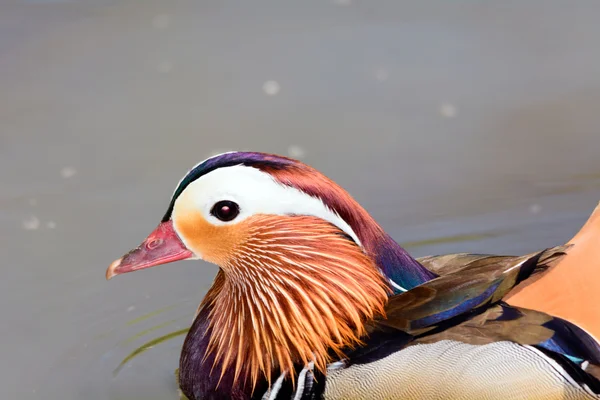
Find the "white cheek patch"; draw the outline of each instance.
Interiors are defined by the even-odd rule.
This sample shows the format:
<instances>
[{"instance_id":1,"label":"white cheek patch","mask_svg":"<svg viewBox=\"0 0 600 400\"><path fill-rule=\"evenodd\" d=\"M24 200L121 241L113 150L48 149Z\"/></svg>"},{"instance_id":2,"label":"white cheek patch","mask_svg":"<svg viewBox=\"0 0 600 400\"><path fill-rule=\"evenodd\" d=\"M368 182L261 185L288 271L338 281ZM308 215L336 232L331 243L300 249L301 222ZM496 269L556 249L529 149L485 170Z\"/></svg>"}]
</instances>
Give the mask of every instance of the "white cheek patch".
<instances>
[{"instance_id":1,"label":"white cheek patch","mask_svg":"<svg viewBox=\"0 0 600 400\"><path fill-rule=\"evenodd\" d=\"M194 202L194 206L209 223L216 225L225 225L231 223L236 223L254 215L262 214L281 215L304 215L318 217L333 224L348 235L360 246L360 242L357 236L350 226L338 215L325 205L321 199L309 195L295 188L278 183L272 176L255 168L241 165L220 168L206 174L193 182L184 190L185 196L181 196L176 200L173 219L177 219L177 207L179 199L183 197ZM222 200L233 201L239 205L240 213L235 219L229 222L223 222L209 213L215 203Z\"/></svg>"}]
</instances>

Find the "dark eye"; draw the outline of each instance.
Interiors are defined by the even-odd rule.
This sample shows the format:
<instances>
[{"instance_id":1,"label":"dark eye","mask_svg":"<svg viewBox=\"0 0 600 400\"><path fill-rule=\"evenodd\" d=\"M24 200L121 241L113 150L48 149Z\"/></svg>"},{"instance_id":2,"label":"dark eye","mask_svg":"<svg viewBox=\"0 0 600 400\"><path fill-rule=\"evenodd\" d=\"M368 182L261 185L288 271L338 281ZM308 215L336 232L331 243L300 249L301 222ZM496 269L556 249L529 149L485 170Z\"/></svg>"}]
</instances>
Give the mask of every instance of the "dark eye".
<instances>
[{"instance_id":1,"label":"dark eye","mask_svg":"<svg viewBox=\"0 0 600 400\"><path fill-rule=\"evenodd\" d=\"M224 200L225 201L220 201L215 204L211 210L210 213L220 220L225 222L233 220L239 213L239 206L235 202Z\"/></svg>"}]
</instances>

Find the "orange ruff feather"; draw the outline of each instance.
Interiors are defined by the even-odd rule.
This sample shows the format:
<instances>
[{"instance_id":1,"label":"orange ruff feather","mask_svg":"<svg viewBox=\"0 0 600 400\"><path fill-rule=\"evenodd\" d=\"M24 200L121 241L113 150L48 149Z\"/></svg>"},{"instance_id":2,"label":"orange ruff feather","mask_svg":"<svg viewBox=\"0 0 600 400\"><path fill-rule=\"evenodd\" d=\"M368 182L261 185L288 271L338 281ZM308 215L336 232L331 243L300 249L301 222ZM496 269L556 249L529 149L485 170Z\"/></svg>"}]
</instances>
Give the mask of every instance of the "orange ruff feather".
<instances>
[{"instance_id":1,"label":"orange ruff feather","mask_svg":"<svg viewBox=\"0 0 600 400\"><path fill-rule=\"evenodd\" d=\"M327 353L331 349L341 358L343 347L359 345L365 332L364 322L384 313L384 309L389 289L372 260L336 227L317 218L304 216L274 216L258 215L243 221L247 236L235 249L229 260L224 264L201 306L211 305L210 324L212 331L208 352L215 354L215 363L222 362L221 377L228 368L233 367L235 379L250 377L254 385L262 372L270 380L269 372L275 367L283 371L291 371L294 363L308 364L312 361L317 369L324 373L332 357Z\"/></svg>"}]
</instances>

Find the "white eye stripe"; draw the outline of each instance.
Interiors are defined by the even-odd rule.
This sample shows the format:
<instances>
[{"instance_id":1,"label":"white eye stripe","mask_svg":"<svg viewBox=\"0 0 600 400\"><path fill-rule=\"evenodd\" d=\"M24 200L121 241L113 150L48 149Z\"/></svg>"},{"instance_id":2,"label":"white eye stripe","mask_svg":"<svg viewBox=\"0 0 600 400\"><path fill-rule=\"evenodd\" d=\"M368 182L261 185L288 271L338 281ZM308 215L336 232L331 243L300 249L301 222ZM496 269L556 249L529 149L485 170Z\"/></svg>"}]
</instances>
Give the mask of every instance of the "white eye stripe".
<instances>
[{"instance_id":1,"label":"white eye stripe","mask_svg":"<svg viewBox=\"0 0 600 400\"><path fill-rule=\"evenodd\" d=\"M210 157L199 162L195 165L180 179L173 192L172 197L174 197L180 187L182 183L188 175L188 174L194 170L199 166L209 160L215 158L222 156L226 154L236 153L236 151L228 151L230 152L226 152L214 155Z\"/></svg>"},{"instance_id":2,"label":"white eye stripe","mask_svg":"<svg viewBox=\"0 0 600 400\"><path fill-rule=\"evenodd\" d=\"M175 203L173 218L177 218L177 203L183 197L194 202L194 207L201 211L206 220L215 225L222 225L239 222L251 216L260 214L283 215L304 215L315 216L331 223L347 234L360 246L360 242L356 234L346 221L324 204L322 200L293 187L280 184L271 175L256 168L240 165L218 168L206 174L189 184L184 191L185 196L179 196ZM221 221L210 214L212 207L218 202L224 200L233 201L239 205L239 214L230 222Z\"/></svg>"}]
</instances>

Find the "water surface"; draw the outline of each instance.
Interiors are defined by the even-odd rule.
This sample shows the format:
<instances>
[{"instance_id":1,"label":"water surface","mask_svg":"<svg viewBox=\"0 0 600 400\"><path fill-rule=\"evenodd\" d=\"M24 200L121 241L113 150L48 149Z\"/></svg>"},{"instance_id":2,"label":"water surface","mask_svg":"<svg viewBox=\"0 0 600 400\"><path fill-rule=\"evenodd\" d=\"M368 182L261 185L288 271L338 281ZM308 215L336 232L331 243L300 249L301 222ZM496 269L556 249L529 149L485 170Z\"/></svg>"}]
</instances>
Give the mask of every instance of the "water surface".
<instances>
[{"instance_id":1,"label":"water surface","mask_svg":"<svg viewBox=\"0 0 600 400\"><path fill-rule=\"evenodd\" d=\"M232 149L256 150L293 155L318 168L348 189L400 243L405 243L414 256L463 251L519 254L562 243L574 234L600 199L600 52L597 2L524 1L520 2L436 1L423 2L346 0L289 2L60 0L6 0L0 3L0 237L3 275L0 281L1 338L0 399L91 400L178 399L173 377L183 336L157 342L157 338L186 329L217 268L200 262L179 263L104 281L106 265L142 240L159 222L178 179L195 163L216 152ZM120 364L142 344L154 341L154 347L131 358L115 373Z\"/></svg>"}]
</instances>

